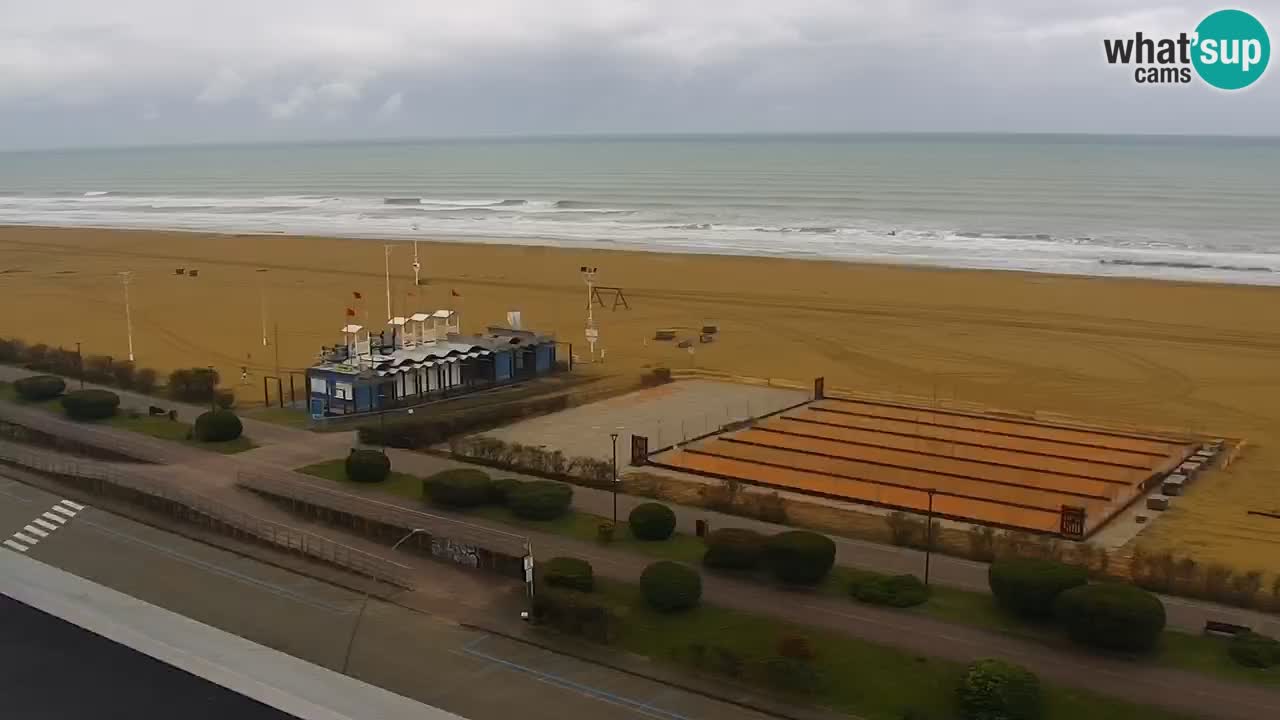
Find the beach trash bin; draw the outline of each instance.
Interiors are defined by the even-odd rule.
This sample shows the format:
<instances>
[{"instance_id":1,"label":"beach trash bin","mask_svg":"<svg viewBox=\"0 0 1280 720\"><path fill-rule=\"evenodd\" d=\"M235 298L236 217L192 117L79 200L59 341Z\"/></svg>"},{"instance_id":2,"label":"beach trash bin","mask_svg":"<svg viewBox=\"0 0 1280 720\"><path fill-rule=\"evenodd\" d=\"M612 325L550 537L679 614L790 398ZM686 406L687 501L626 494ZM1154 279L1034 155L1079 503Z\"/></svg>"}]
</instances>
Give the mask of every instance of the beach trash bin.
<instances>
[{"instance_id":1,"label":"beach trash bin","mask_svg":"<svg viewBox=\"0 0 1280 720\"><path fill-rule=\"evenodd\" d=\"M698 519L695 523L696 536L701 538L706 537L709 533L709 522L704 519Z\"/></svg>"}]
</instances>

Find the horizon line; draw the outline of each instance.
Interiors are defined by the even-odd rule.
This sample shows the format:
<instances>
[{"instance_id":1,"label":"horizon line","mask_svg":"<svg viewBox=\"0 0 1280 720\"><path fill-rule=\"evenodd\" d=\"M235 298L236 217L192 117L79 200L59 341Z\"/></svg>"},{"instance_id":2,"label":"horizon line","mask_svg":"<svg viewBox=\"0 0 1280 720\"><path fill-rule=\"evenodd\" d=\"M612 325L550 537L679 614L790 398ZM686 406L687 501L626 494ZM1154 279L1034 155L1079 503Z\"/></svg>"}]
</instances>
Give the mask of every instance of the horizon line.
<instances>
[{"instance_id":1,"label":"horizon line","mask_svg":"<svg viewBox=\"0 0 1280 720\"><path fill-rule=\"evenodd\" d=\"M1280 134L1241 134L1156 132L1152 133L1070 131L930 131L751 131L729 132L705 131L637 132L527 133L420 136L402 136L379 138L338 137L292 140L239 140L47 146L26 148L0 148L0 154L49 152L233 147L386 144L413 142L423 143L553 141L722 139L735 138L828 139L851 137L943 138L952 137L1021 137L1187 139L1265 140L1280 139Z\"/></svg>"}]
</instances>

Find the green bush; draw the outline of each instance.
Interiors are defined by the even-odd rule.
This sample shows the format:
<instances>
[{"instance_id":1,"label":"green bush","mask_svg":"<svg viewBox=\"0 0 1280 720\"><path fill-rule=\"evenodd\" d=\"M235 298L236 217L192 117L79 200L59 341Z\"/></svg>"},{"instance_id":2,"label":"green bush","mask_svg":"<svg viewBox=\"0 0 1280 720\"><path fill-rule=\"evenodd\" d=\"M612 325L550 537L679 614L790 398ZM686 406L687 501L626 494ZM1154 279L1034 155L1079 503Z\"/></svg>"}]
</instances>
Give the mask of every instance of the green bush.
<instances>
[{"instance_id":1,"label":"green bush","mask_svg":"<svg viewBox=\"0 0 1280 720\"><path fill-rule=\"evenodd\" d=\"M511 489L508 499L508 506L517 517L534 520L553 520L565 514L568 510L572 501L573 489L568 485L553 481L528 481Z\"/></svg>"},{"instance_id":2,"label":"green bush","mask_svg":"<svg viewBox=\"0 0 1280 720\"><path fill-rule=\"evenodd\" d=\"M660 561L651 564L644 570L640 578L640 589L647 603L653 608L661 612L674 612L694 607L699 603L702 591L701 578L697 571L682 564L670 561Z\"/></svg>"},{"instance_id":3,"label":"green bush","mask_svg":"<svg viewBox=\"0 0 1280 720\"><path fill-rule=\"evenodd\" d=\"M751 570L758 567L762 559L766 540L763 535L752 530L741 528L724 528L710 533L705 538L706 550L702 561L708 567L733 570Z\"/></svg>"},{"instance_id":4,"label":"green bush","mask_svg":"<svg viewBox=\"0 0 1280 720\"><path fill-rule=\"evenodd\" d=\"M1242 666L1253 668L1268 668L1280 664L1280 642L1270 637L1252 632L1244 632L1231 639L1228 649L1231 658Z\"/></svg>"},{"instance_id":5,"label":"green bush","mask_svg":"<svg viewBox=\"0 0 1280 720\"><path fill-rule=\"evenodd\" d=\"M111 391L97 389L87 389L70 392L62 397L61 403L68 416L77 420L96 420L111 417L116 413L120 403L120 397Z\"/></svg>"},{"instance_id":6,"label":"green bush","mask_svg":"<svg viewBox=\"0 0 1280 720\"><path fill-rule=\"evenodd\" d=\"M779 533L768 539L765 546L765 561L777 579L787 583L806 585L816 585L827 575L834 563L836 547L833 541L827 536L812 532L796 530Z\"/></svg>"},{"instance_id":7,"label":"green bush","mask_svg":"<svg viewBox=\"0 0 1280 720\"><path fill-rule=\"evenodd\" d=\"M217 410L215 411L207 411L198 416L193 427L193 437L202 442L226 442L239 438L244 430L241 420L232 412L225 410Z\"/></svg>"},{"instance_id":8,"label":"green bush","mask_svg":"<svg viewBox=\"0 0 1280 720\"><path fill-rule=\"evenodd\" d=\"M458 508L467 508L481 506L490 502L493 496L492 481L486 473L477 469L463 468L442 471L424 480L423 485L424 495L434 503L444 506Z\"/></svg>"},{"instance_id":9,"label":"green bush","mask_svg":"<svg viewBox=\"0 0 1280 720\"><path fill-rule=\"evenodd\" d=\"M220 378L216 370L208 368L177 369L170 373L168 384L168 393L171 399L191 403L209 403L213 399Z\"/></svg>"},{"instance_id":10,"label":"green bush","mask_svg":"<svg viewBox=\"0 0 1280 720\"><path fill-rule=\"evenodd\" d=\"M345 460L344 465L346 476L350 481L365 483L376 483L385 480L391 472L391 463L389 457L377 450L365 449L352 449Z\"/></svg>"},{"instance_id":11,"label":"green bush","mask_svg":"<svg viewBox=\"0 0 1280 720\"><path fill-rule=\"evenodd\" d=\"M148 368L141 368L136 370L133 377L133 389L141 393L148 394L155 390L157 383L157 373L154 369Z\"/></svg>"},{"instance_id":12,"label":"green bush","mask_svg":"<svg viewBox=\"0 0 1280 720\"><path fill-rule=\"evenodd\" d=\"M1059 595L1055 604L1055 614L1074 642L1099 648L1128 651L1147 651L1155 647L1166 622L1165 608L1156 596L1133 585L1118 583L1101 583L1072 588Z\"/></svg>"},{"instance_id":13,"label":"green bush","mask_svg":"<svg viewBox=\"0 0 1280 720\"><path fill-rule=\"evenodd\" d=\"M542 577L546 584L590 593L594 588L593 568L588 561L571 557L555 557L548 561L542 569Z\"/></svg>"},{"instance_id":14,"label":"green bush","mask_svg":"<svg viewBox=\"0 0 1280 720\"><path fill-rule=\"evenodd\" d=\"M1054 611L1054 601L1063 591L1086 584L1088 580L1086 569L1046 559L1026 558L1010 558L997 560L990 565L988 575L990 589L998 604L1018 616L1035 619L1052 617Z\"/></svg>"},{"instance_id":15,"label":"green bush","mask_svg":"<svg viewBox=\"0 0 1280 720\"><path fill-rule=\"evenodd\" d=\"M501 478L492 482L490 486L490 502L497 505L505 505L513 489L523 484L523 481L515 478Z\"/></svg>"},{"instance_id":16,"label":"green bush","mask_svg":"<svg viewBox=\"0 0 1280 720\"><path fill-rule=\"evenodd\" d=\"M890 576L869 572L857 574L850 585L850 593L858 601L871 604L902 608L917 606L927 601L931 593L930 588L915 576L910 574Z\"/></svg>"},{"instance_id":17,"label":"green bush","mask_svg":"<svg viewBox=\"0 0 1280 720\"><path fill-rule=\"evenodd\" d=\"M1021 667L997 659L984 659L971 664L966 670L957 689L957 698L960 717L964 720L1038 720L1043 714L1043 701L1040 684L1036 675Z\"/></svg>"},{"instance_id":18,"label":"green bush","mask_svg":"<svg viewBox=\"0 0 1280 720\"><path fill-rule=\"evenodd\" d=\"M789 657L774 657L763 662L764 678L774 687L787 693L808 694L813 693L821 688L821 678L813 663L801 659Z\"/></svg>"},{"instance_id":19,"label":"green bush","mask_svg":"<svg viewBox=\"0 0 1280 720\"><path fill-rule=\"evenodd\" d=\"M38 375L21 378L13 383L14 390L21 399L32 402L48 400L57 397L63 393L66 387L65 382L62 378L50 375Z\"/></svg>"},{"instance_id":20,"label":"green bush","mask_svg":"<svg viewBox=\"0 0 1280 720\"><path fill-rule=\"evenodd\" d=\"M676 524L676 516L670 508L660 503L652 502L646 502L635 507L629 515L628 521L631 532L637 539L655 541L667 540L672 534Z\"/></svg>"}]
</instances>

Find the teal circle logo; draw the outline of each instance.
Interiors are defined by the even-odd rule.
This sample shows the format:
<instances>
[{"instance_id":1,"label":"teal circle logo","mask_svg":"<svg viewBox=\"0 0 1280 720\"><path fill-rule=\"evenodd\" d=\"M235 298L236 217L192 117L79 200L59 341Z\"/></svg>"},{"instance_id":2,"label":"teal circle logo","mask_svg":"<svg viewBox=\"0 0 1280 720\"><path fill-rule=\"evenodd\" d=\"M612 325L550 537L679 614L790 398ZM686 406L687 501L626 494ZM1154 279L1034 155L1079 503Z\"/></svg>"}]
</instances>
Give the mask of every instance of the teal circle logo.
<instances>
[{"instance_id":1,"label":"teal circle logo","mask_svg":"<svg viewBox=\"0 0 1280 720\"><path fill-rule=\"evenodd\" d=\"M1192 62L1199 76L1211 86L1225 90L1238 90L1251 85L1263 74L1269 61L1270 49L1269 37L1264 26L1252 14L1239 10L1230 9L1215 12L1204 18L1197 27Z\"/></svg>"}]
</instances>

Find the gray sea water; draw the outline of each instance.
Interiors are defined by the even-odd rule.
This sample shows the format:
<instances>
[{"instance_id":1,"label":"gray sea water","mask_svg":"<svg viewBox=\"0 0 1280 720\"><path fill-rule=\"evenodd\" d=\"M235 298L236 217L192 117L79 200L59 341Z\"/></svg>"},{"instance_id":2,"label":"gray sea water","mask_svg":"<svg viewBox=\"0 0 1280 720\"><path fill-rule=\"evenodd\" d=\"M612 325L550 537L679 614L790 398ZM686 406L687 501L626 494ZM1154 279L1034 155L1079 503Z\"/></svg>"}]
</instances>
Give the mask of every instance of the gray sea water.
<instances>
[{"instance_id":1,"label":"gray sea water","mask_svg":"<svg viewBox=\"0 0 1280 720\"><path fill-rule=\"evenodd\" d=\"M684 252L782 256L1280 285L1280 138L1228 138L1016 135L854 135L850 136L715 136L364 142L0 152L0 224L142 228L327 235L366 238L445 239Z\"/></svg>"}]
</instances>

